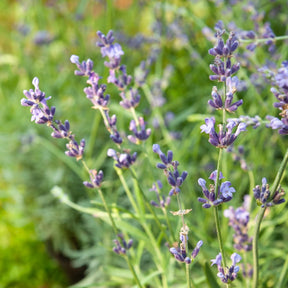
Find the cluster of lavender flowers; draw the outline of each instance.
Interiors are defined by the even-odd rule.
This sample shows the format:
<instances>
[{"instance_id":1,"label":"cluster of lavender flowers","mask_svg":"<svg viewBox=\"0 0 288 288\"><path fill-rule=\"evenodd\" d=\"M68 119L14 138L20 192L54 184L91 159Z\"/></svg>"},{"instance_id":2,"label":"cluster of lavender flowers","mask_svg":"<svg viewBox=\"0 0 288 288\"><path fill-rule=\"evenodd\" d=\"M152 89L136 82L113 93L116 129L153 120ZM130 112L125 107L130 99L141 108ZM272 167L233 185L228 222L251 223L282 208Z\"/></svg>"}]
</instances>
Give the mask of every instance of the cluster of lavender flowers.
<instances>
[{"instance_id":1,"label":"cluster of lavender flowers","mask_svg":"<svg viewBox=\"0 0 288 288\"><path fill-rule=\"evenodd\" d=\"M212 264L210 265L212 266L216 264L219 272L218 272L217 276L220 278L223 283L230 283L235 280L240 269L240 267L235 265L241 261L241 257L239 254L235 253L234 252L231 256L232 264L230 267L222 267L222 255L220 252L216 257L215 259L211 260Z\"/></svg>"},{"instance_id":2,"label":"cluster of lavender flowers","mask_svg":"<svg viewBox=\"0 0 288 288\"><path fill-rule=\"evenodd\" d=\"M235 210L231 205L229 208L224 211L224 216L228 218L229 218L229 224L233 229L236 232L233 236L234 243L234 248L239 251L251 251L252 247L252 239L248 234L248 225L250 217L249 213L243 206L239 207Z\"/></svg>"},{"instance_id":3,"label":"cluster of lavender flowers","mask_svg":"<svg viewBox=\"0 0 288 288\"><path fill-rule=\"evenodd\" d=\"M243 104L243 99L233 102L234 96L237 90L237 86L239 86L239 81L237 77L233 76L240 68L240 62L232 63L233 54L239 45L239 41L233 32L230 33L228 38L225 43L222 36L225 34L225 30L219 30L216 31L217 42L215 46L209 50L209 54L215 57L214 64L210 64L210 69L214 74L208 78L213 81L223 82L226 88L224 95L221 96L216 86L213 87L211 95L213 97L208 102L209 105L215 109L220 110L225 110L230 113L235 112L239 106ZM218 125L219 130L218 134L215 129L215 117L205 118L205 123L200 128L202 133L204 132L209 135L209 142L213 145L219 148L226 148L234 143L241 132L246 131L246 124L243 122L236 121L232 119L227 120L228 124L224 123Z\"/></svg>"},{"instance_id":4,"label":"cluster of lavender flowers","mask_svg":"<svg viewBox=\"0 0 288 288\"><path fill-rule=\"evenodd\" d=\"M136 117L135 108L139 105L140 97L139 90L132 85L133 77L127 73L126 66L121 64L121 57L124 53L120 45L114 42L113 32L109 31L107 35L97 31L99 39L97 44L101 49L102 56L110 59L104 63L109 69L109 76L106 80L118 88L121 99L119 104L125 109L131 112L134 118L130 122L129 129L132 134L126 137L131 143L138 144L148 139L151 133L151 129L147 129L144 117ZM234 75L240 68L240 63L234 61L234 53L240 44L234 32L230 33L225 43L223 37L226 31L219 26L216 33L217 41L216 45L208 53L216 58L210 68L213 73L209 78L224 85L223 91L214 86L211 93L212 98L207 102L213 109L221 110L225 113L234 113L243 104L243 100L234 101L239 85L239 79ZM152 149L160 158L161 162L156 167L162 170L170 187L168 195L159 195L163 186L160 180L153 184L151 191L155 191L158 202L152 200L150 203L155 207L165 210L169 205L173 196L177 197L179 210L175 212L169 211L174 215L182 217L182 226L180 230L180 244L170 248L170 252L177 261L188 264L192 263L198 254L203 243L201 239L188 257L188 237L189 229L184 220L184 215L190 213L192 209L182 209L179 199L181 188L188 175L187 171L178 172L179 161L173 160L173 152L169 150L166 156L161 150L159 144L154 144ZM77 67L75 75L88 77L87 83L89 86L85 88L84 92L93 105L92 109L98 109L102 114L105 126L110 135L111 140L117 145L119 151L109 148L106 154L114 159L116 167L121 169L130 167L137 160L137 153L122 148L123 140L117 128L117 118L115 114L110 117L109 108L110 96L105 93L107 85L99 83L101 78L93 69L93 61L90 59L80 62L78 56L72 55L70 59ZM71 131L69 121L62 122L54 119L56 108L47 106L47 102L52 97L46 97L39 87L39 80L35 77L32 83L36 89L24 90L26 98L21 100L21 105L30 107L32 116L31 120L38 124L45 124L53 130L51 137L68 139L66 155L79 160L83 158L85 143L84 138L78 143ZM260 117L241 116L237 118L223 119L223 123L218 124L218 134L215 129L215 117L205 118L205 124L200 126L201 131L209 135L209 143L220 149L232 149L232 145L240 134L250 125L257 129L261 121ZM232 200L235 190L230 181L220 182L224 177L220 171L214 170L208 178L214 182L207 188L205 179L199 177L198 182L204 196L197 198L204 208L216 207ZM280 109L280 119L272 116L267 117L270 121L269 128L278 129L280 134L288 134L288 61L285 61L275 76L275 87L271 90L279 102L275 103L275 107ZM244 207L230 208L224 211L224 216L229 218L229 224L234 230L234 248L239 251L248 251L252 249L252 238L248 236L249 211ZM285 202L283 189L279 186L272 196L267 181L263 177L261 188L258 184L253 190L257 204L262 207L268 207ZM223 283L230 283L235 280L240 269L236 264L240 262L241 256L236 253L231 254L232 266L223 268L222 261L222 254L220 253L212 260L212 265L218 265L218 276ZM133 239L126 242L122 234L118 234L118 239L114 240L115 246L112 251L123 256L132 247ZM93 169L89 171L90 180L82 183L89 188L99 188L104 178L103 172ZM139 88L145 81L151 61L141 63L142 74L134 81ZM273 47L273 40L275 36L269 25L265 25L267 44ZM253 40L257 37L250 30L245 37ZM246 161L241 167L247 169ZM252 46L248 48L252 51L256 47ZM244 154L239 150L239 154ZM241 158L237 159L241 162Z\"/></svg>"},{"instance_id":5,"label":"cluster of lavender flowers","mask_svg":"<svg viewBox=\"0 0 288 288\"><path fill-rule=\"evenodd\" d=\"M132 247L133 243L133 239L129 239L128 244L127 242L124 238L123 234L119 234L116 236L120 239L115 239L114 242L116 246L113 249L114 252L120 255L126 255L127 251L128 250Z\"/></svg>"},{"instance_id":6,"label":"cluster of lavender flowers","mask_svg":"<svg viewBox=\"0 0 288 288\"><path fill-rule=\"evenodd\" d=\"M101 48L101 53L103 57L108 57L109 62L105 61L104 63L109 69L110 74L107 80L108 83L112 83L119 89L121 98L120 105L126 109L132 111L133 116L135 115L134 108L140 103L140 95L137 89L130 87L132 76L126 74L126 66L121 64L121 57L124 53L119 43L114 43L113 31L109 31L106 37L102 32L98 31L99 40L96 44ZM116 115L109 116L109 105L110 95L105 95L106 88L106 84L99 84L100 76L93 71L93 61L89 59L80 63L78 56L74 55L70 59L72 63L76 64L78 70L75 71L75 75L88 77L87 83L92 87L86 87L84 91L87 97L93 104L92 108L100 110L103 117L106 128L110 134L111 140L119 146L123 143L123 139L120 134L116 126L117 122L117 118ZM127 135L127 139L134 144L138 144L142 141L147 140L151 133L151 129L146 129L146 123L142 117L135 117L130 121L129 129L134 135ZM115 161L115 166L119 168L128 168L136 161L137 155L135 151L132 155L128 149L122 149L118 152L110 147L107 152L107 156L112 157ZM139 82L144 83L148 73L148 69L145 65L141 69L146 72L145 74Z\"/></svg>"},{"instance_id":7,"label":"cluster of lavender flowers","mask_svg":"<svg viewBox=\"0 0 288 288\"><path fill-rule=\"evenodd\" d=\"M36 89L24 90L23 93L26 97L26 98L21 99L21 105L31 107L30 111L32 115L31 120L38 124L45 124L53 129L51 136L55 138L61 139L66 139L69 141L66 145L67 151L65 151L65 154L70 157L74 157L77 161L83 158L83 156L85 145L85 139L82 139L79 144L75 139L75 135L71 132L70 128L70 124L68 120L63 123L59 120L54 119L56 108L52 106L50 109L46 102L52 98L50 97L45 97L45 93L40 90L39 85L39 81L37 77L35 77L32 82L35 88ZM97 172L98 171L94 169L89 171L90 177L91 182L85 181L83 183L86 187L91 188L96 188L100 187L103 179L103 173L101 170Z\"/></svg>"},{"instance_id":8,"label":"cluster of lavender flowers","mask_svg":"<svg viewBox=\"0 0 288 288\"><path fill-rule=\"evenodd\" d=\"M187 171L183 171L181 175L180 174L178 170L179 162L177 161L173 161L173 153L170 149L167 153L167 156L162 152L159 145L154 143L153 148L153 152L157 153L159 156L162 162L157 164L157 168L164 170L164 173L171 188L169 195L170 196L178 194L180 191L180 187L183 183L188 175Z\"/></svg>"},{"instance_id":9,"label":"cluster of lavender flowers","mask_svg":"<svg viewBox=\"0 0 288 288\"><path fill-rule=\"evenodd\" d=\"M140 101L140 95L137 88L131 88L132 76L127 74L127 70L125 65L121 65L121 57L124 53L121 47L118 43L114 43L113 31L110 30L106 36L100 31L97 32L99 40L96 44L101 48L102 57L108 57L109 62L105 61L105 66L109 67L109 72L108 83L113 83L118 89L120 93L119 94L122 99L119 104L127 110L133 111L138 105ZM128 139L133 143L138 144L139 142L147 140L151 133L151 129L146 129L146 123L142 117L135 117L130 123L129 129L134 135L129 135ZM143 63L142 68L143 72L141 81L137 81L138 85L143 84L148 74L148 68Z\"/></svg>"},{"instance_id":10,"label":"cluster of lavender flowers","mask_svg":"<svg viewBox=\"0 0 288 288\"><path fill-rule=\"evenodd\" d=\"M283 189L280 187L275 191L274 195L271 195L271 193L269 189L269 185L265 177L263 177L262 180L262 186L258 185L253 189L254 195L257 205L261 206L262 208L266 206L266 207L270 207L276 205L278 205L285 202L285 198L282 198L285 194Z\"/></svg>"},{"instance_id":11,"label":"cluster of lavender flowers","mask_svg":"<svg viewBox=\"0 0 288 288\"><path fill-rule=\"evenodd\" d=\"M282 66L278 71L275 76L275 86L277 87L273 87L272 86L271 91L279 102L274 103L274 107L278 108L280 111L279 115L280 119L276 117L270 116L265 117L269 120L270 120L270 124L267 126L277 130L278 130L279 134L286 135L288 134L288 78L288 61L283 61Z\"/></svg>"},{"instance_id":12,"label":"cluster of lavender flowers","mask_svg":"<svg viewBox=\"0 0 288 288\"><path fill-rule=\"evenodd\" d=\"M45 124L53 129L51 136L55 138L63 138L69 141L66 146L67 150L65 153L67 156L74 157L78 160L82 159L83 154L85 146L85 141L86 140L82 139L79 144L75 139L75 135L70 131L70 124L68 120L63 123L59 120L55 120L54 117L56 109L53 105L51 108L47 105L47 101L51 99L51 97L45 97L45 93L40 90L39 85L39 80L36 76L32 82L35 88L36 89L24 90L23 93L26 97L26 98L21 99L21 105L31 107L30 111L32 115L31 120L38 124Z\"/></svg>"},{"instance_id":13,"label":"cluster of lavender flowers","mask_svg":"<svg viewBox=\"0 0 288 288\"><path fill-rule=\"evenodd\" d=\"M180 247L171 247L169 250L176 260L182 263L191 264L197 256L203 243L203 241L202 240L198 241L195 247L192 252L190 257L187 256L188 235L189 230L190 229L186 226L182 226L181 228L180 235Z\"/></svg>"},{"instance_id":14,"label":"cluster of lavender flowers","mask_svg":"<svg viewBox=\"0 0 288 288\"><path fill-rule=\"evenodd\" d=\"M153 152L158 154L160 158L162 163L157 163L156 168L163 170L165 176L166 176L168 183L171 187L170 191L167 198L163 196L161 201L160 199L158 189L162 189L162 185L161 181L157 181L158 187L154 183L151 190L155 191L160 205L154 201L151 201L151 204L156 207L160 207L163 209L168 206L173 195L178 197L181 190L180 188L187 177L188 174L187 171L183 171L181 175L178 170L179 162L175 160L173 162L173 153L170 149L167 153L167 156L162 152L158 144L154 144L152 148L153 148ZM192 263L198 254L202 245L203 245L203 241L201 240L197 243L191 254L191 257L187 256L188 252L188 234L189 230L188 226L184 223L184 216L192 211L192 209L181 209L181 205L178 199L179 209L177 212L170 211L174 216L178 216L182 217L182 226L180 230L180 246L170 248L170 252L174 257L177 261L188 264Z\"/></svg>"},{"instance_id":15,"label":"cluster of lavender flowers","mask_svg":"<svg viewBox=\"0 0 288 288\"><path fill-rule=\"evenodd\" d=\"M236 191L235 188L231 187L231 182L229 181L222 182L220 186L218 187L218 191L215 191L216 182L217 178L217 170L214 170L208 178L214 181L214 185L210 185L208 190L206 186L206 182L203 178L199 178L198 181L199 186L202 188L203 196L204 194L205 198L198 197L198 201L205 204L202 205L203 208L209 208L212 206L217 206L225 202L226 202L230 201L233 197L233 193L237 192ZM222 172L219 172L218 179L220 180L224 178Z\"/></svg>"}]
</instances>

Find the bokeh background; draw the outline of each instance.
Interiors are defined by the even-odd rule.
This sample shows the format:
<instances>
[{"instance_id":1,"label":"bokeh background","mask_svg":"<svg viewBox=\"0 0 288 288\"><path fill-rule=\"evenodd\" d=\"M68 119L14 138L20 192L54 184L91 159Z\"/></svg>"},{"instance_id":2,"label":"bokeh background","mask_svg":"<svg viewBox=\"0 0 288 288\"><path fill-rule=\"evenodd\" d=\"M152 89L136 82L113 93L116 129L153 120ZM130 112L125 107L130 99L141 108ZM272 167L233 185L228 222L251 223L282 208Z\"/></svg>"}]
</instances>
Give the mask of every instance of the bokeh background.
<instances>
[{"instance_id":1,"label":"bokeh background","mask_svg":"<svg viewBox=\"0 0 288 288\"><path fill-rule=\"evenodd\" d=\"M112 287L112 282L104 282L113 274L116 287L120 287L120 273L112 264L115 256L107 251L107 247L112 246L112 232L101 221L73 210L60 202L50 192L53 187L60 186L72 200L85 205L96 196L85 190L82 184L84 172L82 166L64 155L65 143L51 138L49 128L31 123L28 109L20 105L23 90L32 88L32 80L36 75L40 81L40 87L48 96L52 95L53 105L62 120L69 119L74 133L80 138L85 138L88 144L86 153L90 164L94 167L103 169L108 180L105 187L108 199L117 199L125 208L126 200L118 180L112 181L114 173L112 160L107 160L106 151L111 145L99 114L92 110L83 92L86 80L74 76L74 66L68 61L72 54L79 55L80 59L92 58L97 74L107 77L108 73L96 43L98 30L107 33L110 29L114 30L116 39L125 52L123 59L129 73L133 75L135 67L155 53L156 57L146 81L152 92L153 99L143 98L139 110L146 118L149 125L153 127L157 113L167 122L166 131L172 138L166 137L164 132L156 127L146 147L158 141L168 149L173 149L176 159L181 159L181 167L189 172L189 182L183 190L196 195L185 200L192 205L197 216L191 220L196 226L200 223L209 230L212 224L195 202L201 192L197 186L197 178L205 175L215 167L217 152L207 141L207 137L200 134L200 127L206 114L211 112L207 106L213 84L209 79L209 64L214 60L207 52L213 45L213 29L216 22L222 20L227 27L239 27L244 30L253 30L257 21L259 25L269 22L276 35L287 35L287 1L255 1L258 15L247 1L186 1L80 0L76 1L52 0L0 0L0 6L0 173L0 287L43 288L67 287L85 278L86 283L94 283L95 287ZM263 79L257 69L272 62L279 67L281 62L287 58L287 41L276 42L277 54L272 55L265 46L251 52L241 45L239 55L242 67L238 74L239 78L245 81L243 90L237 95L245 101L239 113L265 118L266 114L277 115L272 105L274 98L269 91L270 87ZM247 163L253 167L256 181L260 184L263 174L272 181L288 142L270 130L260 128L261 132L250 130L237 144L247 145ZM224 169L237 188L239 204L249 189L249 178L227 154L227 163ZM283 208L274 212L276 216L282 212L281 221L277 222L279 234L267 229L265 238L279 247L288 239L283 213ZM119 129L127 130L129 119L120 109L116 100L112 107L113 113L119 113ZM144 164L137 172L152 180L143 183L148 192L157 171L148 172ZM107 87L112 99L119 97L113 87ZM160 107L153 106L157 100L161 103ZM207 238L211 240L213 235L203 235ZM273 264L282 266L282 260ZM102 275L106 266L106 276ZM259 19L252 19L257 14ZM155 156L151 161L156 163Z\"/></svg>"}]
</instances>

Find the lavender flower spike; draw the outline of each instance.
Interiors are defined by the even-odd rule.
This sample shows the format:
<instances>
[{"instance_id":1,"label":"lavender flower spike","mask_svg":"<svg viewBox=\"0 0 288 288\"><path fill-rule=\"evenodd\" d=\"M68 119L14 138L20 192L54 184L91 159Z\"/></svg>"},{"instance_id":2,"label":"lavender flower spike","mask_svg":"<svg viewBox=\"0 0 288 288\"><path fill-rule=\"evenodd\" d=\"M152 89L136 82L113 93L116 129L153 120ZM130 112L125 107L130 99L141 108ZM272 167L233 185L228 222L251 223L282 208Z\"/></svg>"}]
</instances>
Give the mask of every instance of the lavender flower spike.
<instances>
[{"instance_id":1,"label":"lavender flower spike","mask_svg":"<svg viewBox=\"0 0 288 288\"><path fill-rule=\"evenodd\" d=\"M113 149L109 148L107 152L107 156L112 157L115 161L116 162L115 166L121 169L125 168L129 168L136 160L137 156L137 153L136 152L131 155L130 154L128 151L124 153L118 153Z\"/></svg>"},{"instance_id":2,"label":"lavender flower spike","mask_svg":"<svg viewBox=\"0 0 288 288\"><path fill-rule=\"evenodd\" d=\"M101 170L97 172L97 170L93 169L94 170L90 170L89 175L90 173L90 182L86 181L83 182L84 185L89 188L97 188L101 186L101 183L103 179L104 175L102 171L103 170Z\"/></svg>"},{"instance_id":3,"label":"lavender flower spike","mask_svg":"<svg viewBox=\"0 0 288 288\"><path fill-rule=\"evenodd\" d=\"M221 183L220 188L218 185L218 189L217 193L215 193L215 189L216 181L217 170L216 170L211 173L211 174L209 178L210 179L214 181L214 186L212 183L209 187L209 191L206 186L206 182L204 179L200 178L198 179L198 183L199 185L202 189L203 194L205 198L199 197L198 200L199 202L203 203L202 206L204 208L209 208L212 206L217 206L224 202L227 202L233 199L233 195L236 191L233 187L229 187L231 186L231 182L227 181ZM220 180L224 178L221 172L219 172L218 176Z\"/></svg>"},{"instance_id":4,"label":"lavender flower spike","mask_svg":"<svg viewBox=\"0 0 288 288\"><path fill-rule=\"evenodd\" d=\"M235 122L232 120L227 119L228 124L225 126L221 124L218 125L219 129L218 133L216 132L214 127L215 123L215 119L216 118L212 117L210 118L206 118L205 121L206 124L201 125L200 130L201 128L201 132L206 132L204 133L209 134L209 143L219 148L226 148L232 144L234 143L234 142L241 132L246 131L246 127L245 123L239 123ZM234 134L233 131L236 126L237 128L235 132Z\"/></svg>"},{"instance_id":5,"label":"lavender flower spike","mask_svg":"<svg viewBox=\"0 0 288 288\"><path fill-rule=\"evenodd\" d=\"M135 120L131 120L129 128L130 132L131 131L135 134L133 135L128 135L128 137L129 141L135 144L137 144L141 142L139 141L144 141L148 139L151 133L151 129L146 129L146 123L143 118L144 117L140 117L138 118L139 126L137 127ZM140 127L140 132L139 130Z\"/></svg>"},{"instance_id":6,"label":"lavender flower spike","mask_svg":"<svg viewBox=\"0 0 288 288\"><path fill-rule=\"evenodd\" d=\"M228 218L229 218L229 225L233 228L235 232L233 236L234 243L234 248L238 250L239 251L250 251L252 248L252 237L248 237L248 226L250 215L249 217L249 212L245 210L244 205L242 206L244 207L239 207L235 210L231 205L228 209L224 210L224 216Z\"/></svg>"},{"instance_id":7,"label":"lavender flower spike","mask_svg":"<svg viewBox=\"0 0 288 288\"><path fill-rule=\"evenodd\" d=\"M224 283L230 283L235 280L240 269L239 266L237 266L235 265L241 261L241 256L236 253L234 253L231 255L232 265L229 267L224 267L224 268L221 266L222 256L220 252L216 257L216 258L211 260L212 264L210 265L212 266L216 264L219 272L218 271L217 275L221 280Z\"/></svg>"},{"instance_id":8,"label":"lavender flower spike","mask_svg":"<svg viewBox=\"0 0 288 288\"><path fill-rule=\"evenodd\" d=\"M121 55L125 55L121 47L117 42L113 44L114 40L113 32L111 29L106 36L100 31L97 32L98 38L99 36L99 41L95 44L101 48L101 53L103 58L107 56L109 58L110 62L105 62L105 64L108 68L113 69L114 69L120 66L121 59Z\"/></svg>"},{"instance_id":9,"label":"lavender flower spike","mask_svg":"<svg viewBox=\"0 0 288 288\"><path fill-rule=\"evenodd\" d=\"M188 174L187 171L183 171L181 175L180 174L178 170L179 162L177 161L172 161L173 159L173 152L169 150L167 153L167 156L162 152L159 145L157 144L153 144L153 152L158 154L162 162L163 163L157 163L157 168L164 170L164 173L167 178L168 182L171 187L171 189L169 193L169 196L175 195L179 193L180 191L180 186L182 185Z\"/></svg>"},{"instance_id":10,"label":"lavender flower spike","mask_svg":"<svg viewBox=\"0 0 288 288\"><path fill-rule=\"evenodd\" d=\"M269 189L269 185L265 177L263 177L262 180L262 186L257 185L253 190L257 205L262 207L262 208L266 206L268 207L281 204L281 203L285 202L285 198L281 198L285 195L283 188L279 187L275 192L272 198L271 193Z\"/></svg>"},{"instance_id":11,"label":"lavender flower spike","mask_svg":"<svg viewBox=\"0 0 288 288\"><path fill-rule=\"evenodd\" d=\"M119 240L117 239L114 240L115 245L117 246L113 248L113 250L114 252L120 255L125 255L127 251L128 250L132 247L133 243L133 241L131 238L128 242L128 243L126 242L123 235L121 234L116 235L118 236Z\"/></svg>"},{"instance_id":12,"label":"lavender flower spike","mask_svg":"<svg viewBox=\"0 0 288 288\"><path fill-rule=\"evenodd\" d=\"M31 107L30 109L31 115L32 113L31 121L35 121L35 123L40 124L46 124L47 126L51 126L54 116L56 109L55 107L48 108L47 101L52 98L50 97L45 97L45 93L40 90L39 85L39 80L36 76L31 83L34 85L35 89L30 89L29 91L25 90L23 92L27 99L23 98L21 100L21 105Z\"/></svg>"}]
</instances>

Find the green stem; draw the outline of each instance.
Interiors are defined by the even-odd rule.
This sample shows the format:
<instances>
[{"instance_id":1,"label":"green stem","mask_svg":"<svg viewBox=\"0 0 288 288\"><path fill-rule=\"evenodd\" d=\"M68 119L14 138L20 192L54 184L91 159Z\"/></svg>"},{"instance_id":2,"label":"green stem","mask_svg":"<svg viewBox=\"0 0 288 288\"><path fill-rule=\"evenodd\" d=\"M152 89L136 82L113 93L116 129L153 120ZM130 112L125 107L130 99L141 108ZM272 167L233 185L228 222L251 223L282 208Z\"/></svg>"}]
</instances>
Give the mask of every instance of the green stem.
<instances>
[{"instance_id":1,"label":"green stem","mask_svg":"<svg viewBox=\"0 0 288 288\"><path fill-rule=\"evenodd\" d=\"M131 173L133 178L138 182L139 189L147 207L150 213L152 214L155 221L157 225L167 240L169 241L169 239L166 232L164 228L165 228L161 223L158 218L155 212L152 208L144 192L143 191L142 186L141 188L140 183L134 170L131 166L129 169Z\"/></svg>"},{"instance_id":2,"label":"green stem","mask_svg":"<svg viewBox=\"0 0 288 288\"><path fill-rule=\"evenodd\" d=\"M119 168L114 167L122 184L128 198L135 212L139 214L140 216L139 210L134 199L132 194L128 186L124 177L123 178L122 170Z\"/></svg>"},{"instance_id":3,"label":"green stem","mask_svg":"<svg viewBox=\"0 0 288 288\"><path fill-rule=\"evenodd\" d=\"M259 263L258 246L259 234L261 223L265 213L267 206L265 206L265 207L261 209L257 216L255 227L252 246L253 248L253 288L257 288L258 287L259 275ZM287 149L278 171L271 189L271 194L270 199L272 199L276 192L286 168L288 160L288 149Z\"/></svg>"},{"instance_id":4,"label":"green stem","mask_svg":"<svg viewBox=\"0 0 288 288\"><path fill-rule=\"evenodd\" d=\"M285 262L280 275L279 280L276 286L276 288L279 288L283 287L283 282L285 278L286 274L287 276L288 262L288 256L287 254Z\"/></svg>"},{"instance_id":5,"label":"green stem","mask_svg":"<svg viewBox=\"0 0 288 288\"><path fill-rule=\"evenodd\" d=\"M226 267L226 260L224 250L222 237L221 233L220 222L219 218L218 207L213 207L214 216L216 227L218 241L219 247L222 257L223 268L224 267Z\"/></svg>"},{"instance_id":6,"label":"green stem","mask_svg":"<svg viewBox=\"0 0 288 288\"><path fill-rule=\"evenodd\" d=\"M214 216L216 227L217 236L218 240L219 247L222 257L223 268L224 267L226 267L226 260L224 250L222 237L220 225L219 215L218 211L218 207L213 207ZM219 197L218 196L219 178L221 162L223 152L221 148L219 151L217 167L217 172L215 184L215 198Z\"/></svg>"},{"instance_id":7,"label":"green stem","mask_svg":"<svg viewBox=\"0 0 288 288\"><path fill-rule=\"evenodd\" d=\"M190 283L190 277L189 264L186 264L186 277L187 287L190 288L191 288Z\"/></svg>"},{"instance_id":8,"label":"green stem","mask_svg":"<svg viewBox=\"0 0 288 288\"><path fill-rule=\"evenodd\" d=\"M103 195L102 190L99 188L97 188L98 193L101 199L106 212L107 212L108 215L111 222L111 224L113 228L115 235L117 235L118 231L117 227L112 216L110 209L109 209L106 201L104 196ZM82 158L81 161L86 171L90 174L90 170L86 163Z\"/></svg>"},{"instance_id":9,"label":"green stem","mask_svg":"<svg viewBox=\"0 0 288 288\"><path fill-rule=\"evenodd\" d=\"M252 42L258 43L265 42L269 40L277 41L280 40L284 40L288 39L288 36L286 35L282 36L280 36L272 38L268 38L254 39L241 39L240 42L245 43L254 43Z\"/></svg>"},{"instance_id":10,"label":"green stem","mask_svg":"<svg viewBox=\"0 0 288 288\"><path fill-rule=\"evenodd\" d=\"M100 197L103 203L105 209L108 215L112 225L115 235L117 235L118 231L117 227L111 214L111 212L108 207L108 206L104 197L101 189L99 187L97 190Z\"/></svg>"},{"instance_id":11,"label":"green stem","mask_svg":"<svg viewBox=\"0 0 288 288\"><path fill-rule=\"evenodd\" d=\"M130 258L126 255L124 255L124 257L128 265L131 272L132 273L135 280L139 288L142 288L143 287L137 275L133 266L130 261Z\"/></svg>"}]
</instances>

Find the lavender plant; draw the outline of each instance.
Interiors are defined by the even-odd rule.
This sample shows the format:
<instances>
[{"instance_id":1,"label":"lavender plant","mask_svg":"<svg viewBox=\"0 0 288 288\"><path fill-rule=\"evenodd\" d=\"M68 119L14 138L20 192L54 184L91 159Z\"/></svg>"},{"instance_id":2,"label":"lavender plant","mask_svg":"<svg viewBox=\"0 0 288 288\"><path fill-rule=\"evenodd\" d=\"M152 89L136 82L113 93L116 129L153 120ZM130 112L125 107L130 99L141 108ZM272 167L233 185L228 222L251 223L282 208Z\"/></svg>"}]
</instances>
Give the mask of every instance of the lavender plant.
<instances>
[{"instance_id":1,"label":"lavender plant","mask_svg":"<svg viewBox=\"0 0 288 288\"><path fill-rule=\"evenodd\" d=\"M140 103L141 90L147 93L147 83L148 71L145 65L141 64L142 74L134 79L128 74L129 68L122 64L123 51L121 45L115 42L113 31L109 31L107 36L98 30L98 43L102 56L109 59L104 64L109 70L109 76L104 81L93 69L94 62L90 59L80 62L78 56L72 54L70 61L78 67L74 75L87 77L88 87L84 88L85 97L92 103L92 108L99 111L102 117L104 126L112 142L106 154L114 160L114 169L129 201L129 207L122 207L117 203L107 203L105 195L102 191L102 186L105 181L104 169L90 168L85 160L85 140L76 141L76 137L70 129L70 122L55 119L57 109L46 104L50 99L39 87L39 80L35 77L32 82L34 89L24 91L25 98L21 99L21 105L30 107L31 120L37 124L44 124L52 129L52 137L67 140L65 154L81 162L87 174L83 182L84 187L96 190L102 202L103 210L84 207L71 201L67 195L55 190L54 195L60 198L62 202L79 211L94 215L96 211L100 218L111 226L115 238L113 252L125 258L134 282L140 287L147 285L155 287L171 287L175 283L170 274L177 266L176 262L185 265L186 287L204 287L193 279L194 268L197 264L205 267L204 256L211 247L216 248L206 239L199 238L190 222L193 214L192 206L186 206L185 197L193 197L193 192L185 190L188 184L196 181L189 179L187 171L179 172L180 163L173 159L173 152L169 149L166 156L162 151L159 144L153 144L151 150L159 156L161 162L155 166L164 173L168 185L164 186L159 179L151 179L150 173L138 175L137 168L151 154L147 148L154 130L148 128L144 116L136 110ZM243 270L242 276L253 275L253 287L259 287L259 237L260 227L265 211L285 202L283 189L280 185L288 160L288 149L273 182L271 189L262 175L262 186L258 185L248 194L254 195L256 207L253 214L257 213L255 225L251 227L252 204L244 204L236 209L232 206L238 192L232 181L223 181L225 175L229 180L231 176L221 172L225 170L226 152L232 151L232 146L248 133L249 125L256 129L266 121L257 116L252 117L245 115L227 119L227 115L237 113L246 102L241 99L237 99L240 82L235 74L240 70L240 64L237 60L236 52L241 42L235 32L228 33L219 23L216 28L216 45L208 51L215 61L209 66L213 74L208 78L218 84L212 87L211 98L207 103L216 115L205 117L205 123L200 126L201 132L209 135L208 141L213 147L218 149L218 161L208 178L214 182L207 187L206 177L197 179L204 196L198 198L206 213L213 212L218 244L216 258L211 260L211 266L217 265L218 270L217 276L226 287L230 287L237 282L241 269L237 264L244 260L244 267L249 267L247 259L248 251L253 251L253 271ZM282 136L288 133L287 112L287 63L283 62L282 68L277 71L272 91L278 102L273 105L280 110L279 117L268 116L268 128L277 129ZM122 114L111 116L111 107L110 102L114 100L106 92L108 84L116 88L121 99L119 105L131 115L128 128L124 131L118 131L117 121ZM223 237L223 220L220 213L225 207L224 216L229 218L229 225L234 231L233 239L234 245L231 249ZM141 268L141 259L145 257L147 252L152 259L152 266L157 272L146 276ZM263 36L271 52L275 50L274 42L277 38L267 23ZM262 40L256 38L255 33L247 32L245 37L254 41L248 48L251 52ZM250 168L242 158L244 149L240 148L235 159L240 161L242 169L250 172ZM152 200L144 182L148 182L157 197ZM231 266L226 265L228 252L232 262ZM208 284L214 282L206 275ZM154 168L149 162L149 169L154 172ZM251 228L255 229L251 237ZM179 232L177 238L177 224Z\"/></svg>"}]
</instances>

